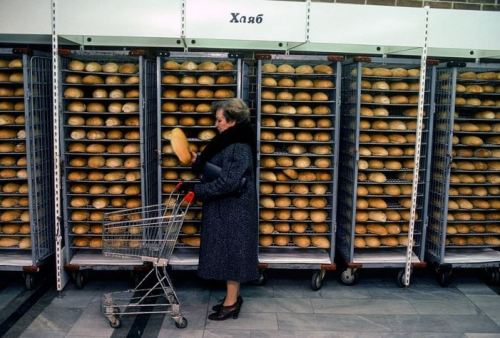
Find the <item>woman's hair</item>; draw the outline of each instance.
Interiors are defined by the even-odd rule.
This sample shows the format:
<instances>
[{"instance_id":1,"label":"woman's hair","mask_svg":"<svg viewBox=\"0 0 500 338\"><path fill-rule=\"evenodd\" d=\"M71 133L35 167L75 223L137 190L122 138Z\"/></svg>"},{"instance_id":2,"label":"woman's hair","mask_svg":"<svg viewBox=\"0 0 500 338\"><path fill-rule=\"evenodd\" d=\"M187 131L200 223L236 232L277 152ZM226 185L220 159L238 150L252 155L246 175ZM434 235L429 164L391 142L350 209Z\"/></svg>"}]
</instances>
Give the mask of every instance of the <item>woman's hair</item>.
<instances>
[{"instance_id":1,"label":"woman's hair","mask_svg":"<svg viewBox=\"0 0 500 338\"><path fill-rule=\"evenodd\" d=\"M233 98L228 100L222 101L217 101L212 104L212 112L215 113L222 108L225 119L229 122L234 121L238 123L249 120L250 114L249 109L247 105L243 100L237 98Z\"/></svg>"}]
</instances>

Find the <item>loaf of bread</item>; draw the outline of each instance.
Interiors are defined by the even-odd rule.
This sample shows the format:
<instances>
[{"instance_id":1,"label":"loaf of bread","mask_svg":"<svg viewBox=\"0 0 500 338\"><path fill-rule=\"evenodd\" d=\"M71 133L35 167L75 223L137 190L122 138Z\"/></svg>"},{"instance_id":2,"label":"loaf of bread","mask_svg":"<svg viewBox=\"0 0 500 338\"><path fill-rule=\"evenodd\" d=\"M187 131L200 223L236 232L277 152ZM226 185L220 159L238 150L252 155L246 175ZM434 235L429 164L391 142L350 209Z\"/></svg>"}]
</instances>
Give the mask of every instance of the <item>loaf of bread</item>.
<instances>
[{"instance_id":1,"label":"loaf of bread","mask_svg":"<svg viewBox=\"0 0 500 338\"><path fill-rule=\"evenodd\" d=\"M295 73L295 68L292 66L288 64L282 64L277 67L277 72L280 73Z\"/></svg>"},{"instance_id":2,"label":"loaf of bread","mask_svg":"<svg viewBox=\"0 0 500 338\"><path fill-rule=\"evenodd\" d=\"M378 247L382 244L381 243L379 239L380 238L374 237L366 237L365 239L366 245L367 247L374 248Z\"/></svg>"},{"instance_id":3,"label":"loaf of bread","mask_svg":"<svg viewBox=\"0 0 500 338\"><path fill-rule=\"evenodd\" d=\"M14 247L19 245L19 239L14 237L0 237L0 247Z\"/></svg>"},{"instance_id":4,"label":"loaf of bread","mask_svg":"<svg viewBox=\"0 0 500 338\"><path fill-rule=\"evenodd\" d=\"M273 240L273 243L278 246L285 246L289 244L290 240L290 236L282 235L277 235L279 236L275 236Z\"/></svg>"}]
</instances>

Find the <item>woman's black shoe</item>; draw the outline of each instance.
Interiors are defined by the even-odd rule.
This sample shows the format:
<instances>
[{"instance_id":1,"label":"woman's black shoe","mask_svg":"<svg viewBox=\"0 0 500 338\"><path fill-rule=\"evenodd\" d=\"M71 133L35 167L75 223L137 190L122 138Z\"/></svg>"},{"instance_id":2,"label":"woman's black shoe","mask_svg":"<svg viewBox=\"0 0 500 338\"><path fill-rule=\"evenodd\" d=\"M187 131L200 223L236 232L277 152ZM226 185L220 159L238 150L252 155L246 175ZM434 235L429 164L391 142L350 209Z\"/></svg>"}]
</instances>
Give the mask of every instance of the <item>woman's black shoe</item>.
<instances>
[{"instance_id":1,"label":"woman's black shoe","mask_svg":"<svg viewBox=\"0 0 500 338\"><path fill-rule=\"evenodd\" d=\"M223 304L219 310L213 313L208 316L208 319L218 321L225 320L232 317L233 319L237 319L241 308L241 305L237 300L236 303L230 306L223 306Z\"/></svg>"},{"instance_id":2,"label":"woman's black shoe","mask_svg":"<svg viewBox=\"0 0 500 338\"><path fill-rule=\"evenodd\" d=\"M220 303L217 304L212 307L212 310L216 312L218 312L223 304L225 300L225 298L221 300ZM241 308L243 301L243 300L241 296L238 296L237 299L237 304L238 302Z\"/></svg>"}]
</instances>

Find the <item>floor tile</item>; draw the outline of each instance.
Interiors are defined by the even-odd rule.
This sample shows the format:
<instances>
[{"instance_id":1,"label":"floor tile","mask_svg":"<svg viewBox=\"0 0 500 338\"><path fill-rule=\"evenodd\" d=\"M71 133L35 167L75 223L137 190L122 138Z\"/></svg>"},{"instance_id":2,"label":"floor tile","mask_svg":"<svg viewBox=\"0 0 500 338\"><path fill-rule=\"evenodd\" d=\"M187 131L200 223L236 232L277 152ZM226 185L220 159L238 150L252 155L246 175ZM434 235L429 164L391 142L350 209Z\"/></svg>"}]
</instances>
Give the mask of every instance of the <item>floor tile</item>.
<instances>
[{"instance_id":1,"label":"floor tile","mask_svg":"<svg viewBox=\"0 0 500 338\"><path fill-rule=\"evenodd\" d=\"M27 330L40 331L60 331L65 333L69 332L74 324L79 318L83 311L81 308L71 308L55 306L52 305L45 308L43 312L37 316L35 320L28 326Z\"/></svg>"},{"instance_id":2,"label":"floor tile","mask_svg":"<svg viewBox=\"0 0 500 338\"><path fill-rule=\"evenodd\" d=\"M27 329L18 337L23 338L34 338L47 337L60 338L65 337L65 332L59 331L41 330L37 330Z\"/></svg>"},{"instance_id":3,"label":"floor tile","mask_svg":"<svg viewBox=\"0 0 500 338\"><path fill-rule=\"evenodd\" d=\"M91 328L92 336L95 337L109 337L113 334L114 329L110 327L108 319L102 314L100 302L94 299L89 304L83 311L81 315L78 319L73 325L68 334L72 336L89 335L89 331Z\"/></svg>"},{"instance_id":4,"label":"floor tile","mask_svg":"<svg viewBox=\"0 0 500 338\"><path fill-rule=\"evenodd\" d=\"M399 300L395 301L393 300L371 299L310 299L315 313L349 314L359 315L372 314L383 314L387 315L394 314L416 314L415 310L407 300Z\"/></svg>"},{"instance_id":5,"label":"floor tile","mask_svg":"<svg viewBox=\"0 0 500 338\"><path fill-rule=\"evenodd\" d=\"M251 330L257 328L265 330L276 330L278 327L278 322L275 313L241 313L240 314L237 320L230 319L223 321L215 321L207 320L206 325L206 329L214 331L216 330L223 329Z\"/></svg>"},{"instance_id":6,"label":"floor tile","mask_svg":"<svg viewBox=\"0 0 500 338\"><path fill-rule=\"evenodd\" d=\"M448 333L455 332L461 334L467 332L497 332L498 327L489 317L482 315L394 315L392 316L385 316L384 320L386 320L392 331L401 332L437 332Z\"/></svg>"},{"instance_id":7,"label":"floor tile","mask_svg":"<svg viewBox=\"0 0 500 338\"><path fill-rule=\"evenodd\" d=\"M310 300L305 298L244 298L244 302L240 313L254 312L255 313L283 312L306 313L313 313L313 309Z\"/></svg>"},{"instance_id":8,"label":"floor tile","mask_svg":"<svg viewBox=\"0 0 500 338\"><path fill-rule=\"evenodd\" d=\"M474 315L478 314L480 310L475 306L472 302L464 300L456 301L451 299L445 302L438 300L437 301L431 300L418 300L412 299L408 301L415 308L418 314L428 315L431 314L464 315Z\"/></svg>"},{"instance_id":9,"label":"floor tile","mask_svg":"<svg viewBox=\"0 0 500 338\"><path fill-rule=\"evenodd\" d=\"M478 295L469 295L468 298L486 315L490 318L500 327L500 296L496 295L492 296Z\"/></svg>"},{"instance_id":10,"label":"floor tile","mask_svg":"<svg viewBox=\"0 0 500 338\"><path fill-rule=\"evenodd\" d=\"M218 330L205 330L203 337L204 338L250 338L252 333L251 330L236 330L224 329L220 329Z\"/></svg>"},{"instance_id":11,"label":"floor tile","mask_svg":"<svg viewBox=\"0 0 500 338\"><path fill-rule=\"evenodd\" d=\"M205 331L201 330L196 330L187 328L183 329L179 329L175 328L177 329L162 329L159 331L158 338L202 338Z\"/></svg>"},{"instance_id":12,"label":"floor tile","mask_svg":"<svg viewBox=\"0 0 500 338\"><path fill-rule=\"evenodd\" d=\"M359 331L382 332L390 331L390 329L383 321L375 322L372 320L360 315L349 315L327 314L305 314L277 313L279 329L314 331Z\"/></svg>"}]
</instances>

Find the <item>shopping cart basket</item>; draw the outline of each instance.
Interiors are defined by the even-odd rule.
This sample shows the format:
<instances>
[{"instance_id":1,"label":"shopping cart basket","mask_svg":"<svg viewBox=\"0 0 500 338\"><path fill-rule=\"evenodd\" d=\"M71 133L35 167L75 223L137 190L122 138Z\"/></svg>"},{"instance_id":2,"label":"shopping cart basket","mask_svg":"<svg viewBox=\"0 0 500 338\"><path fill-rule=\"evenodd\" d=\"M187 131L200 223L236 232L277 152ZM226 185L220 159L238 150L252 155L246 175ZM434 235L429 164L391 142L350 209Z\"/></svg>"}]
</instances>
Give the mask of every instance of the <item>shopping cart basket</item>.
<instances>
[{"instance_id":1,"label":"shopping cart basket","mask_svg":"<svg viewBox=\"0 0 500 338\"><path fill-rule=\"evenodd\" d=\"M183 328L187 327L187 319L182 316L180 309L180 303L166 270L186 214L194 198L194 193L190 192L185 195L173 192L163 204L116 211L105 214L103 229L103 255L125 258L140 258L144 262L150 262L152 268L135 288L121 292L113 292L104 294L101 301L103 313L113 328L121 327L121 317L127 315L150 314L170 314L177 328Z\"/></svg>"}]
</instances>

